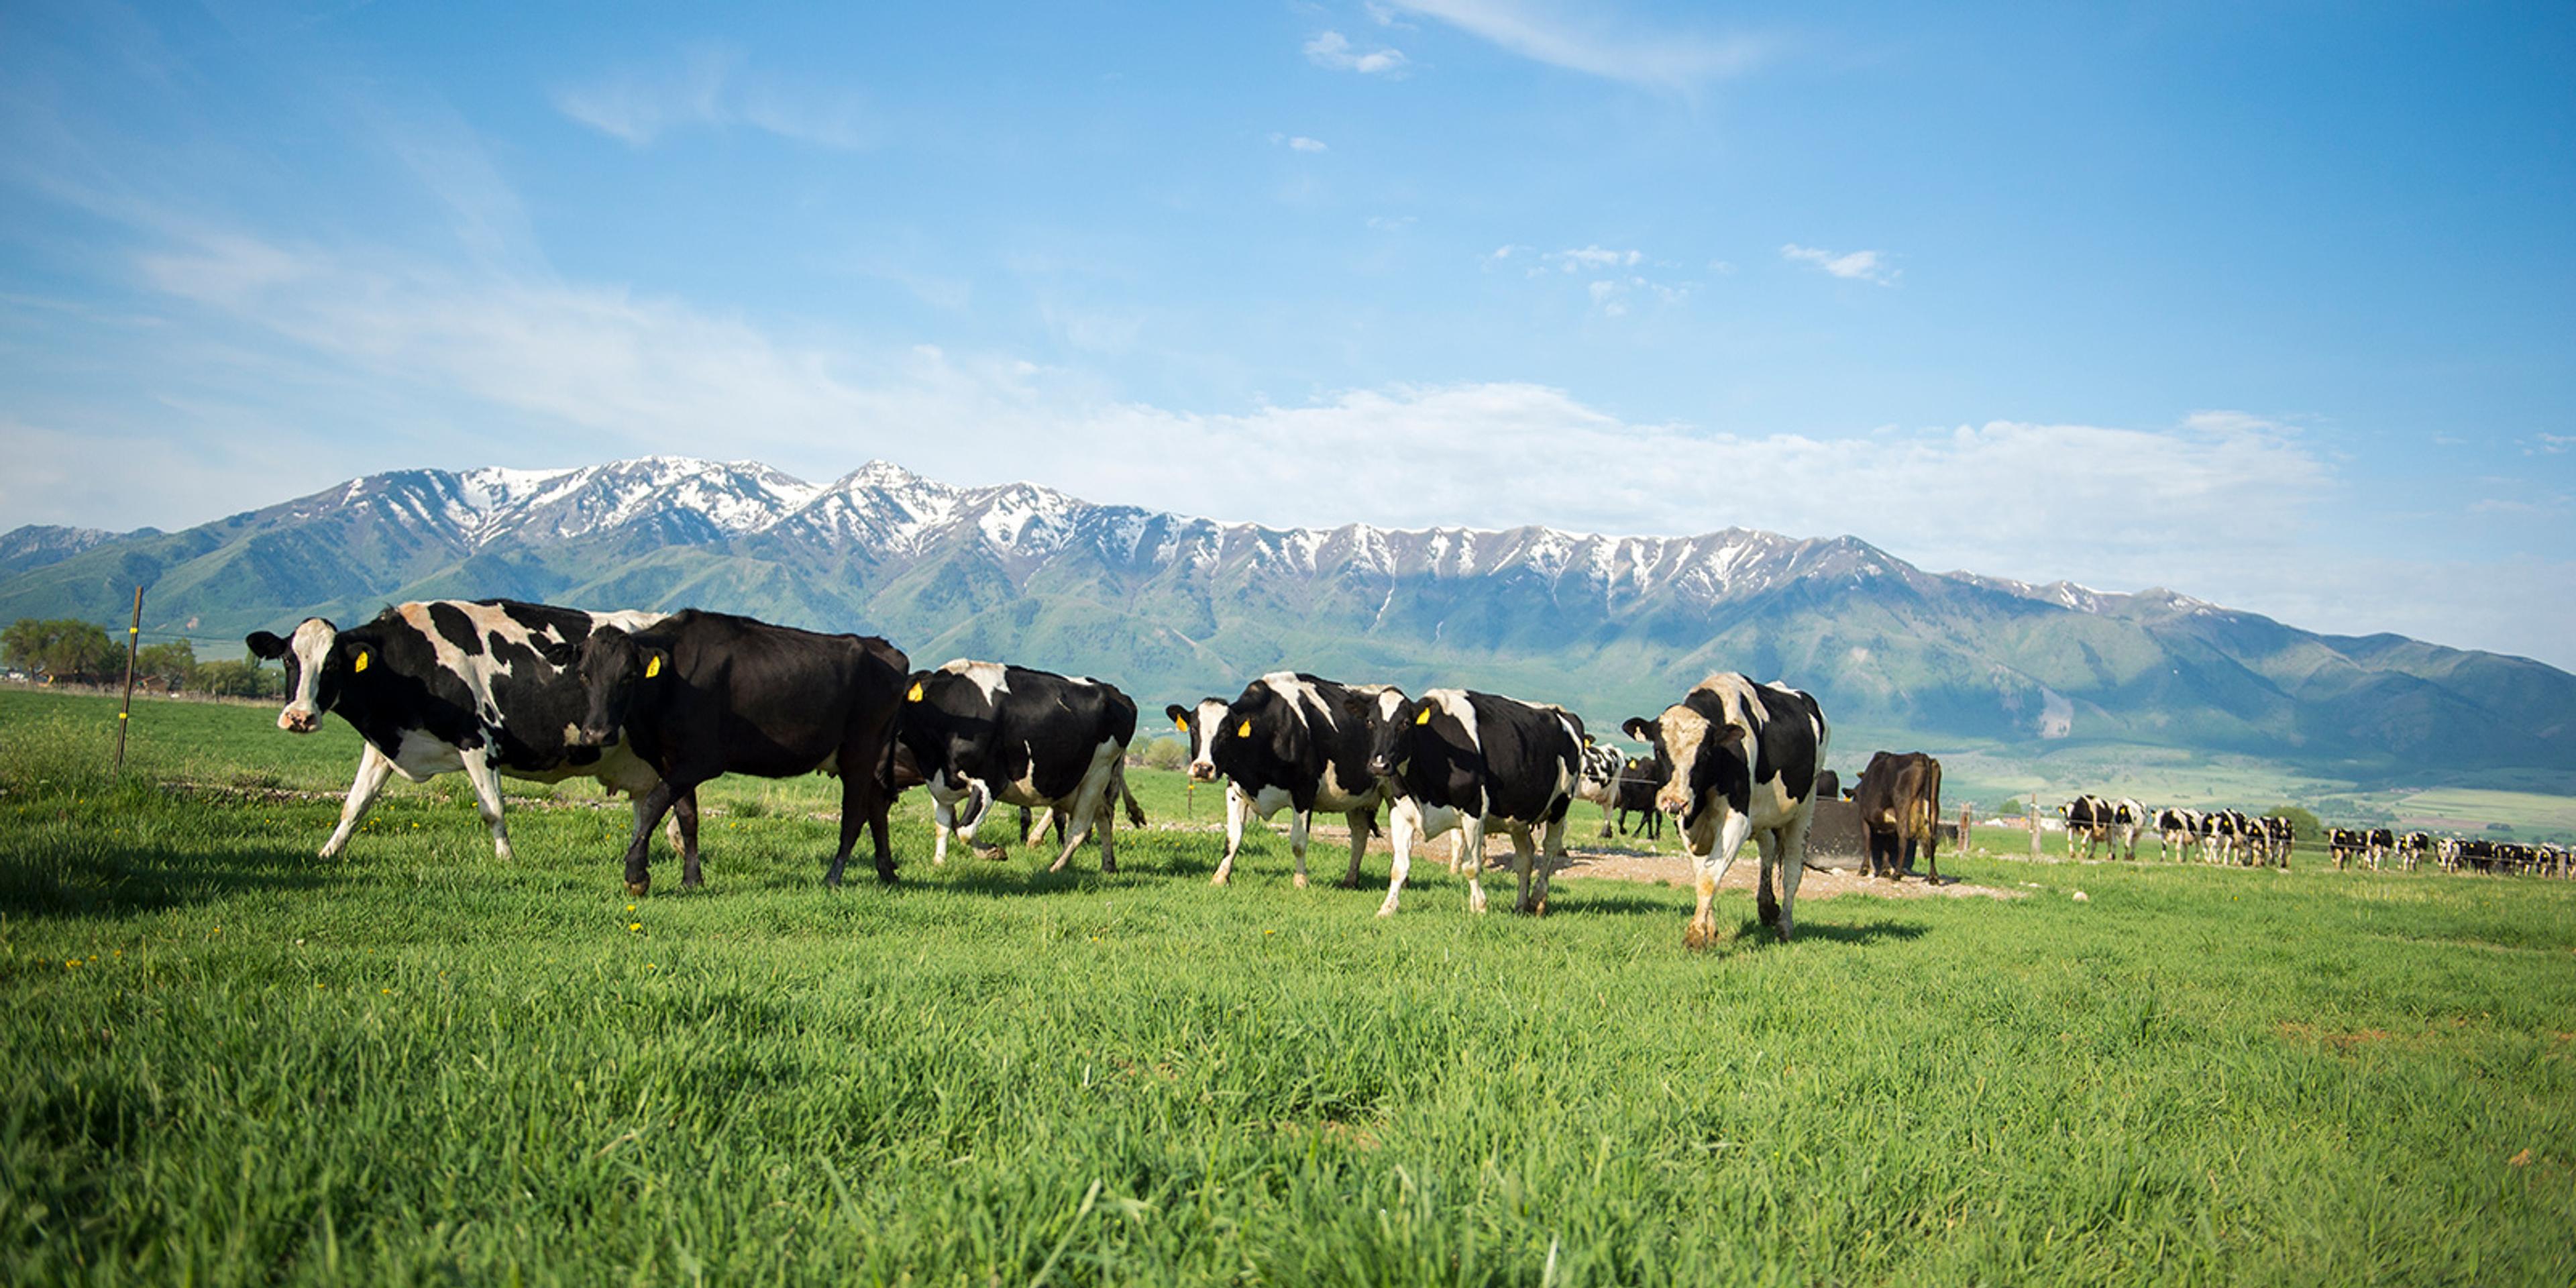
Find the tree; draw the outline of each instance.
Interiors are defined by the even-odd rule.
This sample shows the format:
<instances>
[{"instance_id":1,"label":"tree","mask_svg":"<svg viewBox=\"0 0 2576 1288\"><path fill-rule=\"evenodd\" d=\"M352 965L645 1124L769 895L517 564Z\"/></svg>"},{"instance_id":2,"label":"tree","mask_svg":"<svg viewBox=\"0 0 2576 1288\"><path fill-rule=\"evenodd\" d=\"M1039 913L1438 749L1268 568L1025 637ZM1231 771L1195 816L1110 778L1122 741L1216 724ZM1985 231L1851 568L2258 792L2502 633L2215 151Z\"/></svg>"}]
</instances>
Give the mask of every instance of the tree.
<instances>
[{"instance_id":1,"label":"tree","mask_svg":"<svg viewBox=\"0 0 2576 1288\"><path fill-rule=\"evenodd\" d=\"M139 683L154 682L169 690L174 691L187 687L198 668L191 642L184 639L143 647L136 657L136 675Z\"/></svg>"},{"instance_id":2,"label":"tree","mask_svg":"<svg viewBox=\"0 0 2576 1288\"><path fill-rule=\"evenodd\" d=\"M1180 740L1168 737L1156 737L1147 743L1143 750L1143 762L1147 767L1159 770L1175 770L1181 768L1187 760L1187 749Z\"/></svg>"},{"instance_id":3,"label":"tree","mask_svg":"<svg viewBox=\"0 0 2576 1288\"><path fill-rule=\"evenodd\" d=\"M21 619L0 632L0 653L9 664L66 680L100 680L121 668L122 656L110 641L105 630L94 623L69 619L41 620Z\"/></svg>"},{"instance_id":4,"label":"tree","mask_svg":"<svg viewBox=\"0 0 2576 1288\"><path fill-rule=\"evenodd\" d=\"M254 698L276 696L283 691L283 675L246 661L210 661L196 667L192 685L196 690L213 696Z\"/></svg>"},{"instance_id":5,"label":"tree","mask_svg":"<svg viewBox=\"0 0 2576 1288\"><path fill-rule=\"evenodd\" d=\"M2314 842L2321 840L2324 834L2323 826L2315 814L2304 808L2285 804L2275 806L2268 812L2268 816L2284 818L2291 822L2297 841Z\"/></svg>"}]
</instances>

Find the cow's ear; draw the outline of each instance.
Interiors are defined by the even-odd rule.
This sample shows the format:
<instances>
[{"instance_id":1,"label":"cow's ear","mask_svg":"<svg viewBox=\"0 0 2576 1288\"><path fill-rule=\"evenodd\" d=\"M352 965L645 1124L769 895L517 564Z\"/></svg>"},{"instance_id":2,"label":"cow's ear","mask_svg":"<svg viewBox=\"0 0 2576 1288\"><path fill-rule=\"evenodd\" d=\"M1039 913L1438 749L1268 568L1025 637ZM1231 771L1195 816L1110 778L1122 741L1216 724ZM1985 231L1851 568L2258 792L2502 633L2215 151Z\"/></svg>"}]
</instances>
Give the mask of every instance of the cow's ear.
<instances>
[{"instance_id":1,"label":"cow's ear","mask_svg":"<svg viewBox=\"0 0 2576 1288\"><path fill-rule=\"evenodd\" d=\"M667 650L656 648L648 648L643 651L644 657L643 678L647 680L657 680L671 670L670 656Z\"/></svg>"},{"instance_id":2,"label":"cow's ear","mask_svg":"<svg viewBox=\"0 0 2576 1288\"><path fill-rule=\"evenodd\" d=\"M286 656L289 649L288 641L271 632L259 631L245 637L245 645L252 656L264 660L275 660Z\"/></svg>"},{"instance_id":3,"label":"cow's ear","mask_svg":"<svg viewBox=\"0 0 2576 1288\"><path fill-rule=\"evenodd\" d=\"M545 642L538 648L539 655L550 665L558 669L570 669L579 659L580 645L568 642Z\"/></svg>"},{"instance_id":4,"label":"cow's ear","mask_svg":"<svg viewBox=\"0 0 2576 1288\"><path fill-rule=\"evenodd\" d=\"M1365 724L1374 717L1377 710L1377 702L1375 694L1345 693L1341 703L1344 713L1347 717Z\"/></svg>"},{"instance_id":5,"label":"cow's ear","mask_svg":"<svg viewBox=\"0 0 2576 1288\"><path fill-rule=\"evenodd\" d=\"M1189 709L1177 704L1168 704L1164 712L1179 731L1186 733L1190 732Z\"/></svg>"},{"instance_id":6,"label":"cow's ear","mask_svg":"<svg viewBox=\"0 0 2576 1288\"><path fill-rule=\"evenodd\" d=\"M347 662L348 673L353 676L366 674L375 662L374 649L366 644L343 642L341 651Z\"/></svg>"},{"instance_id":7,"label":"cow's ear","mask_svg":"<svg viewBox=\"0 0 2576 1288\"><path fill-rule=\"evenodd\" d=\"M1647 720L1643 718L1630 718L1621 725L1622 731L1629 739L1651 745L1659 745L1659 722Z\"/></svg>"}]
</instances>

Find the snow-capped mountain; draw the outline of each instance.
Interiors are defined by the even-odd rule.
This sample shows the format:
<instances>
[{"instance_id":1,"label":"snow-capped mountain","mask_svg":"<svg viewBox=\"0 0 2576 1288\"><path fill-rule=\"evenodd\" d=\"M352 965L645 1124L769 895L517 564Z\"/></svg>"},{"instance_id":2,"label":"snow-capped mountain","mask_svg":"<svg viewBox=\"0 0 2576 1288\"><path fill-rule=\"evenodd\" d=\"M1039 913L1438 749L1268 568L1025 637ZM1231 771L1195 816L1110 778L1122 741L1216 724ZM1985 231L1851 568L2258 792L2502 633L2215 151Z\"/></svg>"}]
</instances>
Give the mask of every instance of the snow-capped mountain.
<instances>
[{"instance_id":1,"label":"snow-capped mountain","mask_svg":"<svg viewBox=\"0 0 2576 1288\"><path fill-rule=\"evenodd\" d=\"M1408 684L1461 683L1561 701L1602 719L1658 707L1711 669L1737 669L1810 687L1841 724L1985 739L2107 739L2336 761L2576 769L2576 678L2533 662L2379 637L2354 641L2316 635L2161 589L2128 594L1925 570L1851 537L1808 539L1740 528L1679 537L1609 537L1547 528L1273 528L1084 500L1035 483L956 487L879 460L818 486L758 464L660 456L568 470L391 471L174 534L24 528L0 538L0 616L115 616L141 579L151 621L219 640L315 614L354 620L398 598L505 596L602 607L709 606L817 628L884 633L926 665L957 655L995 656L1116 679L1150 702L1233 691L1245 677L1282 666Z\"/></svg>"}]
</instances>

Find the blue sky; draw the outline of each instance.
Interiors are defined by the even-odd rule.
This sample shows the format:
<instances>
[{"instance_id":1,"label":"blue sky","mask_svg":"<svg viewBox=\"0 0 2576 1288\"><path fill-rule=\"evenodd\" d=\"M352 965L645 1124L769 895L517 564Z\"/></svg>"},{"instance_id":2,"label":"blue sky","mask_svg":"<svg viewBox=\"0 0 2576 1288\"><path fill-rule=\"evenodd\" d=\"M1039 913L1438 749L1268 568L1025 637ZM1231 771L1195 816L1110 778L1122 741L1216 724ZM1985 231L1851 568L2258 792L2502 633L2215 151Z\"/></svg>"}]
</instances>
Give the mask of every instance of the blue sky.
<instances>
[{"instance_id":1,"label":"blue sky","mask_svg":"<svg viewBox=\"0 0 2576 1288\"><path fill-rule=\"evenodd\" d=\"M2387 630L2576 664L2576 11L2564 5L1666 6L1491 0L1144 7L948 5L824 14L734 6L219 5L170 9L23 0L0 11L0 511L0 522L179 527L388 467L575 464L656 451L760 460L820 482L878 456L957 484L1032 478L1088 497L1268 523L1467 523L1673 534L1735 524L1868 539L1922 565L2132 589L2158 583L2323 630Z\"/></svg>"}]
</instances>

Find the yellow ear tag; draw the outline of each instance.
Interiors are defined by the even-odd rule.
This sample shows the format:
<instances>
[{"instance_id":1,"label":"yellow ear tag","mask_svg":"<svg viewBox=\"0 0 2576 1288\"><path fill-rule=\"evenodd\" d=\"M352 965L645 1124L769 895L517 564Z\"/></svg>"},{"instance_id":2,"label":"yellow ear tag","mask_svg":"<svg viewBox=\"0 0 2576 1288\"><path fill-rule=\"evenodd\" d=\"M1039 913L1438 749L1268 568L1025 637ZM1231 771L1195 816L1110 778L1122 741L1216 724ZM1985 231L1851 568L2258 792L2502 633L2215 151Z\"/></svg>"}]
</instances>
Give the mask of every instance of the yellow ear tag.
<instances>
[{"instance_id":1,"label":"yellow ear tag","mask_svg":"<svg viewBox=\"0 0 2576 1288\"><path fill-rule=\"evenodd\" d=\"M911 686L906 696L908 701L917 703L923 700L924 694L923 683L917 682Z\"/></svg>"},{"instance_id":2,"label":"yellow ear tag","mask_svg":"<svg viewBox=\"0 0 2576 1288\"><path fill-rule=\"evenodd\" d=\"M661 659L659 655L648 656L648 663L645 673L645 678L650 679L657 677L661 668Z\"/></svg>"},{"instance_id":3,"label":"yellow ear tag","mask_svg":"<svg viewBox=\"0 0 2576 1288\"><path fill-rule=\"evenodd\" d=\"M1237 737L1247 739L1252 736L1252 725L1248 719L1240 724L1236 731Z\"/></svg>"},{"instance_id":4,"label":"yellow ear tag","mask_svg":"<svg viewBox=\"0 0 2576 1288\"><path fill-rule=\"evenodd\" d=\"M1431 717L1431 708L1425 707L1419 711L1414 722L1417 726L1427 725Z\"/></svg>"},{"instance_id":5,"label":"yellow ear tag","mask_svg":"<svg viewBox=\"0 0 2576 1288\"><path fill-rule=\"evenodd\" d=\"M1184 732L1188 732L1188 720L1184 717L1174 717L1174 724L1176 729Z\"/></svg>"},{"instance_id":6,"label":"yellow ear tag","mask_svg":"<svg viewBox=\"0 0 2576 1288\"><path fill-rule=\"evenodd\" d=\"M362 673L367 670L370 662L370 654L364 651L356 653L353 669L353 673Z\"/></svg>"}]
</instances>

